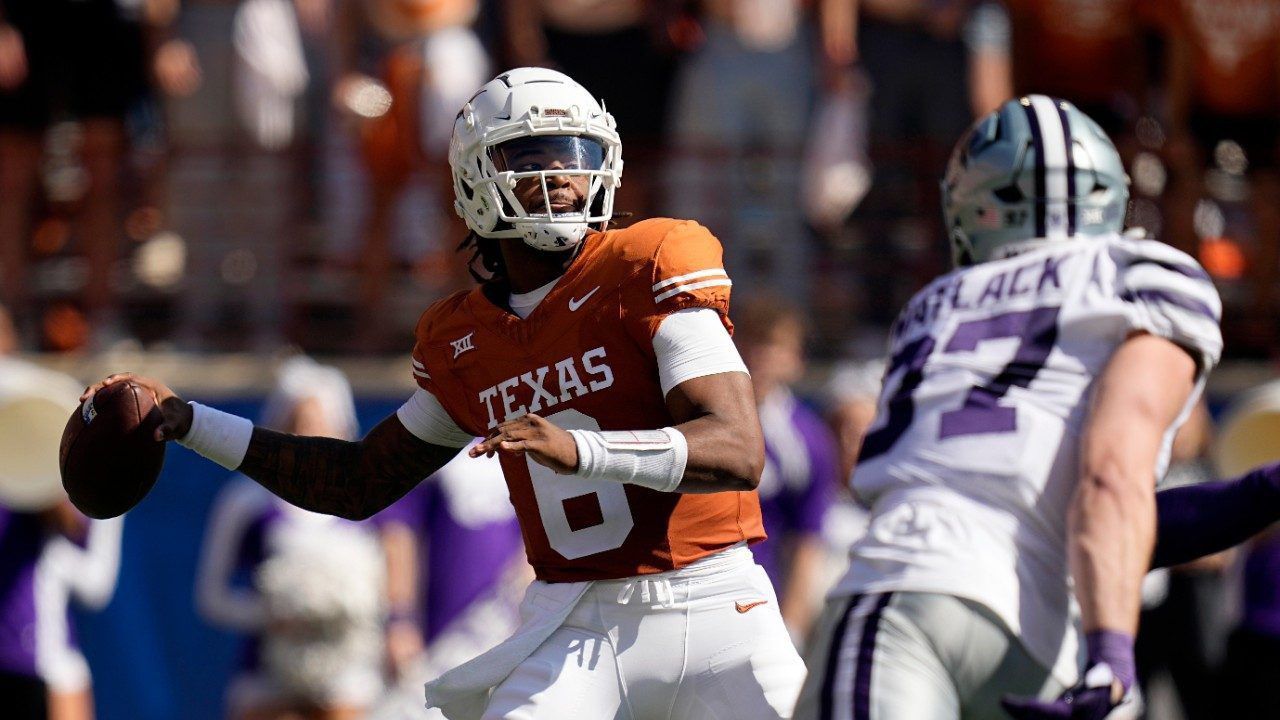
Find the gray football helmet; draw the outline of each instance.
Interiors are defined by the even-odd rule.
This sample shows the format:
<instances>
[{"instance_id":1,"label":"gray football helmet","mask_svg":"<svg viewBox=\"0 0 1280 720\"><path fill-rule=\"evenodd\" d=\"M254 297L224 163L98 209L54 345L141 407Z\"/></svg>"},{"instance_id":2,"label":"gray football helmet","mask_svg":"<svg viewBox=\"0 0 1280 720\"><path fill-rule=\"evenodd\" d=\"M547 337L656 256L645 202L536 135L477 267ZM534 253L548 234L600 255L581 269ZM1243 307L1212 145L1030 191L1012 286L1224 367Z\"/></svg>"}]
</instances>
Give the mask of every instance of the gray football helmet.
<instances>
[{"instance_id":1,"label":"gray football helmet","mask_svg":"<svg viewBox=\"0 0 1280 720\"><path fill-rule=\"evenodd\" d=\"M955 146L942 183L942 207L955 265L965 266L1003 257L1029 245L1122 231L1128 200L1128 179L1113 143L1096 123L1069 102L1041 95L1032 95L1009 101L977 122Z\"/></svg>"}]
</instances>

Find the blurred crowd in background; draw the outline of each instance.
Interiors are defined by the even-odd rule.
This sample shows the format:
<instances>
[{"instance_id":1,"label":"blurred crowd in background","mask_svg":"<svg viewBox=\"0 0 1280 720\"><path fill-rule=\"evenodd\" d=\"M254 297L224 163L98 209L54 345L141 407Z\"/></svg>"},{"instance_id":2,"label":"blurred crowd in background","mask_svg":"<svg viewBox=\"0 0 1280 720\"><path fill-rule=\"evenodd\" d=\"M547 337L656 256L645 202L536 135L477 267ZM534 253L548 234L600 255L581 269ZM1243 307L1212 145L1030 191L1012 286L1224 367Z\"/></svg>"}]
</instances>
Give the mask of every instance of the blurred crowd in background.
<instances>
[{"instance_id":1,"label":"blurred crowd in background","mask_svg":"<svg viewBox=\"0 0 1280 720\"><path fill-rule=\"evenodd\" d=\"M904 298L947 263L936 187L950 146L972 119L1017 93L1041 92L1069 99L1099 121L1118 143L1134 184L1130 223L1197 256L1218 281L1225 300L1228 356L1269 357L1278 348L1275 289L1279 258L1280 2L1266 0L175 0L2 0L0 15L0 300L14 310L24 348L51 351L108 349L121 343L186 350L261 350L287 343L320 353L405 352L413 322L428 302L469 282L445 159L453 116L478 85L504 67L541 64L564 70L602 98L619 123L626 162L618 223L656 214L698 219L721 237L738 299L769 292L792 299L812 318L814 350L825 358L879 351L883 330Z\"/></svg>"},{"instance_id":2,"label":"blurred crowd in background","mask_svg":"<svg viewBox=\"0 0 1280 720\"><path fill-rule=\"evenodd\" d=\"M53 453L68 409L76 406L79 382L8 354L15 344L0 312L0 586L0 690L7 718L22 720L439 720L423 710L421 684L497 643L517 627L520 598L533 573L524 558L521 533L496 459L458 457L375 518L359 523L293 508L244 476L234 475L182 448L170 447L162 476L149 497L122 520L87 520L60 495ZM804 648L825 594L846 568L848 545L866 530L866 516L845 489L865 433L874 420L883 362L841 363L822 387L800 390L807 371L805 314L795 303L764 295L736 306L737 343L751 374L767 451L759 490L768 539L751 548L776 587L782 615L798 647ZM1150 720L1217 720L1227 695L1253 719L1274 716L1274 678L1280 662L1280 535L1269 532L1241 549L1147 576L1137 652ZM299 355L258 362L273 379L262 394L217 395L196 360L183 394L256 419L261 426L299 434L351 438L401 404L404 396L357 395L344 372ZM1280 425L1280 382L1234 400L1220 438L1207 403L1196 409L1175 440L1166 486L1207 481L1277 456L1273 440ZM52 412L32 412L40 400L53 404Z\"/></svg>"},{"instance_id":3,"label":"blurred crowd in background","mask_svg":"<svg viewBox=\"0 0 1280 720\"><path fill-rule=\"evenodd\" d=\"M209 399L201 363L231 351L270 351L288 345L350 363L370 354L406 354L418 314L436 297L471 284L447 171L447 145L455 113L482 83L507 66L545 64L579 79L618 119L626 165L617 222L661 214L700 220L722 240L733 281L737 341L753 374L769 453L761 490L770 540L754 549L778 588L784 616L799 643L861 522L844 490L878 394L885 329L905 298L948 264L937 186L950 146L972 120L1014 94L1039 91L1074 101L1114 137L1133 179L1130 223L1197 256L1220 285L1228 358L1272 358L1280 347L1280 256L1280 0L0 0L0 306L0 356L34 350L87 358L122 348L192 351L184 393L298 432L351 437L404 399L355 394L341 372L303 359L284 360L271 387ZM421 682L507 633L528 571L501 478L482 463L447 467L382 516L361 525L293 510L253 485L173 447L161 482L125 525L99 528L61 507L0 509L0 683L44 682L55 720L113 719L421 718ZM1223 691L1255 696L1264 708L1280 662L1280 544L1272 535L1246 549L1152 577L1139 654L1157 718L1212 718ZM1213 419L1232 398L1215 393L1179 436L1169 483L1212 478ZM17 388L51 384L21 360L0 358L0 439ZM94 607L108 601L118 567L120 586L102 616L82 614L83 654L65 607L73 596ZM806 358L831 372L806 373Z\"/></svg>"}]
</instances>

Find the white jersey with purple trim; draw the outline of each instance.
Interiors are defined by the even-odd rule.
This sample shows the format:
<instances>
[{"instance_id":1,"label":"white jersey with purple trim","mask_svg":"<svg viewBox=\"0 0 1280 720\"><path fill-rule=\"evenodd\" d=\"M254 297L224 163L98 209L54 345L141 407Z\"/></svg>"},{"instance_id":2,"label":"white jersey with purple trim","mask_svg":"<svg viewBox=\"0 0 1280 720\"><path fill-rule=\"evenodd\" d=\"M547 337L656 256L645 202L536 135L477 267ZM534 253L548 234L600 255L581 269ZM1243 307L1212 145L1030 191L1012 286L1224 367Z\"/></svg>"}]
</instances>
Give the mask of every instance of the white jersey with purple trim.
<instances>
[{"instance_id":1,"label":"white jersey with purple trim","mask_svg":"<svg viewBox=\"0 0 1280 720\"><path fill-rule=\"evenodd\" d=\"M835 595L899 590L943 593L978 601L997 613L1034 656L1069 686L1076 679L1076 647L1066 555L1066 512L1077 481L1079 437L1086 418L1092 384L1118 346L1135 331L1169 338L1196 357L1200 368L1195 390L1176 425L1184 419L1221 351L1219 296L1208 276L1191 257L1159 242L1114 236L1026 244L1020 253L943 275L916 295L900 315L891 332L891 361L879 402L877 423L867 437L851 486L873 515L868 533L851 548L851 566ZM1164 472L1174 428L1169 428L1152 482Z\"/></svg>"}]
</instances>

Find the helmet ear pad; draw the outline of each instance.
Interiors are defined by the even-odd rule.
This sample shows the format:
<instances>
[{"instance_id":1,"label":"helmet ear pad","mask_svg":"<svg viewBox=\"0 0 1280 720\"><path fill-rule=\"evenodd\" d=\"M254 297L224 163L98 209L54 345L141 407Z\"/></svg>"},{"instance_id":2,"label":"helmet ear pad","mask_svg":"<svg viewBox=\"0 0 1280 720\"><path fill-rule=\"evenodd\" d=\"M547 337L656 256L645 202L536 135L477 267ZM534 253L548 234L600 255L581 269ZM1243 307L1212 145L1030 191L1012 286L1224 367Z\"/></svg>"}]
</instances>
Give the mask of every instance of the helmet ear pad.
<instances>
[{"instance_id":1,"label":"helmet ear pad","mask_svg":"<svg viewBox=\"0 0 1280 720\"><path fill-rule=\"evenodd\" d=\"M465 221L471 230L487 238L498 226L500 214L494 208L489 187L476 187L473 183L484 173L477 158L474 163L475 167L453 168L453 176L455 196L454 210Z\"/></svg>"}]
</instances>

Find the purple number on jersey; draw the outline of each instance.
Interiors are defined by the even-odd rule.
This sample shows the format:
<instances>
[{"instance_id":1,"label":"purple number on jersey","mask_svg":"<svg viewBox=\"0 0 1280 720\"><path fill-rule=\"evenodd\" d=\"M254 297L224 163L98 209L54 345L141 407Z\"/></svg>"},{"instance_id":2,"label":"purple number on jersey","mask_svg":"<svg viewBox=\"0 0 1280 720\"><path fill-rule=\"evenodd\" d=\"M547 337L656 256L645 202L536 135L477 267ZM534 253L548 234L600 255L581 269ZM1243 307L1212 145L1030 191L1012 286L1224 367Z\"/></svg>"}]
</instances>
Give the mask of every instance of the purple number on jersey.
<instances>
[{"instance_id":1,"label":"purple number on jersey","mask_svg":"<svg viewBox=\"0 0 1280 720\"><path fill-rule=\"evenodd\" d=\"M939 439L979 433L1010 432L1016 430L1016 409L996 404L1013 386L1026 388L1034 379L1043 366L1056 341L1058 307L1042 307L1027 311L1010 312L990 318L961 323L944 349L946 353L972 351L983 341L1014 337L1021 339L1011 362L987 384L974 386L967 395L961 408L941 413Z\"/></svg>"},{"instance_id":2,"label":"purple number on jersey","mask_svg":"<svg viewBox=\"0 0 1280 720\"><path fill-rule=\"evenodd\" d=\"M934 338L925 336L910 343L892 357L885 373L886 379L904 365L906 369L895 395L888 401L886 422L882 427L866 435L859 456L859 463L887 452L910 425L914 415L914 403L912 395L923 379L924 366L935 345Z\"/></svg>"},{"instance_id":3,"label":"purple number on jersey","mask_svg":"<svg viewBox=\"0 0 1280 720\"><path fill-rule=\"evenodd\" d=\"M1016 409L997 404L1011 387L1027 387L1041 370L1056 342L1059 307L1042 307L1031 310L1011 312L959 324L942 352L949 353L973 351L982 341L1018 337L1019 343L1012 360L987 384L973 386L960 408L941 413L939 439L980 433L1009 432L1016 429ZM888 452L909 427L915 415L913 393L923 381L925 366L937 343L932 337L924 336L908 344L891 358L886 377L905 367L902 379L886 405L887 415L884 425L866 436L859 458L863 462Z\"/></svg>"}]
</instances>

